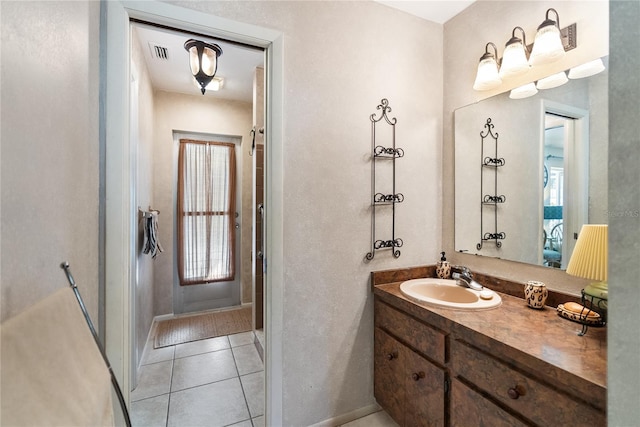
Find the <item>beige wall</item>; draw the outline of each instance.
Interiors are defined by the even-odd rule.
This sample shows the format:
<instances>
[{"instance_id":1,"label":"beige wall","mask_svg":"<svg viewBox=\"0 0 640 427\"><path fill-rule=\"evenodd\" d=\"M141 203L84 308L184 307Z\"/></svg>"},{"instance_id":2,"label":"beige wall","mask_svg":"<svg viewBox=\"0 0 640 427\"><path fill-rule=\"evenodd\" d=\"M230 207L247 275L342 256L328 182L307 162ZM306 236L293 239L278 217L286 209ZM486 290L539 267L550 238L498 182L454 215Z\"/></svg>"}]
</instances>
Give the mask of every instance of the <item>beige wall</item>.
<instances>
[{"instance_id":1,"label":"beige wall","mask_svg":"<svg viewBox=\"0 0 640 427\"><path fill-rule=\"evenodd\" d=\"M277 2L187 2L179 4L223 17L278 30L284 34L284 136L282 140L284 188L284 283L278 284L284 290L282 343L283 355L283 412L285 425L309 425L373 404L373 298L369 288L369 273L373 270L411 266L434 262L440 247L441 185L442 33L442 26L420 19L372 2ZM369 264L362 262L370 247L370 178L370 114L377 113L376 106L387 97L397 120L397 145L407 153L397 164L397 190L405 195L405 202L398 206L396 234L404 240L401 258L393 259L388 252L379 254Z\"/></svg>"},{"instance_id":2,"label":"beige wall","mask_svg":"<svg viewBox=\"0 0 640 427\"><path fill-rule=\"evenodd\" d=\"M145 211L150 207L158 209L155 205L153 197L154 137L154 98L152 84L140 44L135 31L133 31L131 60L137 73L138 99L138 110L133 113L137 115L137 129L132 130L137 140L137 157L136 206ZM144 220L140 220L138 224L136 255L137 264L136 283L136 317L135 321L136 333L136 347L139 363L154 317L154 264L163 257L162 253L154 260L150 255L142 253L144 238ZM164 214L159 220L161 223L164 218Z\"/></svg>"},{"instance_id":3,"label":"beige wall","mask_svg":"<svg viewBox=\"0 0 640 427\"><path fill-rule=\"evenodd\" d=\"M444 116L443 139L443 194L454 194L454 111L458 108L503 91L552 73L568 69L592 59L608 55L608 2L593 1L554 2L548 1L488 1L480 0L444 24L444 94L443 112ZM501 56L506 41L510 38L513 27L521 26L527 34L527 43L532 43L537 26L543 21L547 8L554 8L559 12L561 27L577 22L578 48L568 52L564 59L553 64L532 69L526 76L507 83L494 91L478 92L472 89L479 58L484 52L485 44L490 41L495 43ZM472 256L453 252L454 242L454 197L445 197L443 201L443 219L442 236L445 248L452 254L450 261L466 265L475 270L521 281L538 280L544 281L550 288L578 293L588 282L551 269L485 257ZM598 106L605 115L602 106Z\"/></svg>"},{"instance_id":4,"label":"beige wall","mask_svg":"<svg viewBox=\"0 0 640 427\"><path fill-rule=\"evenodd\" d=\"M7 319L37 301L68 284L59 263L68 261L94 323L98 324L98 290L99 268L98 221L99 143L98 88L99 20L100 6L98 2L4 2L0 3L2 52L1 71L1 209L1 320Z\"/></svg>"},{"instance_id":5,"label":"beige wall","mask_svg":"<svg viewBox=\"0 0 640 427\"><path fill-rule=\"evenodd\" d=\"M245 179L244 171L251 166L249 151L251 140L250 134L252 119L252 104L247 102L219 100L197 94L193 95L156 91L154 96L155 106L155 119L153 153L154 196L155 208L161 210L160 240L165 251L157 257L154 264L154 313L157 315L173 313L174 247L174 222L175 204L174 200L177 157L177 149L174 145L173 131L239 136L242 138L238 161L242 165L243 181L243 193L248 191L251 195L251 180ZM243 280L243 294L247 293L250 301L250 276ZM243 209L251 209L242 201L243 216L248 215ZM242 237L252 229L242 229Z\"/></svg>"}]
</instances>

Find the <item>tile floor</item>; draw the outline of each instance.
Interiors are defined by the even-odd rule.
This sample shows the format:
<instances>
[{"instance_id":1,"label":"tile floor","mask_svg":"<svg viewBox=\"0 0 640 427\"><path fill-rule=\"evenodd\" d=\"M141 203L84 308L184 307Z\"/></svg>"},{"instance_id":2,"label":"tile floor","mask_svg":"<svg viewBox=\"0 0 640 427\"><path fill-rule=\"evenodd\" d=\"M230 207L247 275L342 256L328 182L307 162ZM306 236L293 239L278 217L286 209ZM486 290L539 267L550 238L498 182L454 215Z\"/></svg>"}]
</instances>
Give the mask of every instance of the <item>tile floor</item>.
<instances>
[{"instance_id":1,"label":"tile floor","mask_svg":"<svg viewBox=\"0 0 640 427\"><path fill-rule=\"evenodd\" d=\"M264 367L254 344L253 331L161 348L154 350L152 341L147 343L140 368L138 385L131 395L130 416L134 427L234 426L249 427L264 426L263 407Z\"/></svg>"},{"instance_id":2,"label":"tile floor","mask_svg":"<svg viewBox=\"0 0 640 427\"><path fill-rule=\"evenodd\" d=\"M155 349L151 340L146 344L140 369L138 386L131 394L130 416L134 427L185 427L208 426L264 427L264 367L254 343L254 332L237 334ZM399 427L396 423L382 410L346 424L341 427Z\"/></svg>"}]
</instances>

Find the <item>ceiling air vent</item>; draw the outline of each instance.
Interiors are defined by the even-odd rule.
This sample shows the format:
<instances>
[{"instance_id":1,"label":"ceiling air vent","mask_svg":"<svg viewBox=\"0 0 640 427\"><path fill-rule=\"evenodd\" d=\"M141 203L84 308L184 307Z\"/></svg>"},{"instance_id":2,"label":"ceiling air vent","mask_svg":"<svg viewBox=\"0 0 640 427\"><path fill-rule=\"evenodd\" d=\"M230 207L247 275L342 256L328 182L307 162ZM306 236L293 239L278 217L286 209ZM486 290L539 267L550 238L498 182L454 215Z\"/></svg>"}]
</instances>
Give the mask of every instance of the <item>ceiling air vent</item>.
<instances>
[{"instance_id":1,"label":"ceiling air vent","mask_svg":"<svg viewBox=\"0 0 640 427\"><path fill-rule=\"evenodd\" d=\"M152 57L157 59L164 60L168 60L168 48L159 45L151 42L149 42L149 45L151 52Z\"/></svg>"}]
</instances>

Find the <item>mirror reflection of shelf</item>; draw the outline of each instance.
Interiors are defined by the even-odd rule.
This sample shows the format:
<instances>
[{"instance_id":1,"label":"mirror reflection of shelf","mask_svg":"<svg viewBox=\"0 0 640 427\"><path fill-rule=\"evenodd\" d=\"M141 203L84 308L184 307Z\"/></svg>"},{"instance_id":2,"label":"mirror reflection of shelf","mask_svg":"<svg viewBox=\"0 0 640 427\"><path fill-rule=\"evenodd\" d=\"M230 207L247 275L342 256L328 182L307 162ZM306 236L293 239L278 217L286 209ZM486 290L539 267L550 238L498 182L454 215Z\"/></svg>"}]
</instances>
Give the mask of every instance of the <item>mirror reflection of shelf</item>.
<instances>
[{"instance_id":1,"label":"mirror reflection of shelf","mask_svg":"<svg viewBox=\"0 0 640 427\"><path fill-rule=\"evenodd\" d=\"M485 195L483 199L483 205L492 205L494 206L501 203L505 203L507 198L503 195L497 196Z\"/></svg>"},{"instance_id":2,"label":"mirror reflection of shelf","mask_svg":"<svg viewBox=\"0 0 640 427\"><path fill-rule=\"evenodd\" d=\"M376 193L374 196L374 203L377 205L382 205L386 204L388 205L396 203L402 203L404 200L404 196L402 193L392 194L388 194Z\"/></svg>"},{"instance_id":3,"label":"mirror reflection of shelf","mask_svg":"<svg viewBox=\"0 0 640 427\"><path fill-rule=\"evenodd\" d=\"M504 158L495 158L485 157L482 165L486 167L501 167L505 165L505 161Z\"/></svg>"},{"instance_id":4,"label":"mirror reflection of shelf","mask_svg":"<svg viewBox=\"0 0 640 427\"><path fill-rule=\"evenodd\" d=\"M483 246L484 242L493 242L499 249L502 245L501 240L506 239L506 233L498 231L497 216L498 218L498 205L506 202L506 197L503 195L498 195L497 187L498 175L498 168L505 166L505 159L498 157L498 140L499 134L493 132L494 125L491 118L487 118L486 122L484 126L485 130L480 132L481 140L481 160L480 183L481 198L480 215L480 230L481 240L476 246L477 250L481 250ZM483 207L488 206L494 207L493 213L494 225L493 232L487 232L484 230ZM485 194L484 187L484 168L488 168L493 170L493 194ZM489 138L492 139L494 145L495 153L493 157L485 156L485 140Z\"/></svg>"},{"instance_id":5,"label":"mirror reflection of shelf","mask_svg":"<svg viewBox=\"0 0 640 427\"><path fill-rule=\"evenodd\" d=\"M400 148L388 148L381 146L376 146L374 150L374 158L385 159L389 159L400 158L404 156L404 151Z\"/></svg>"}]
</instances>

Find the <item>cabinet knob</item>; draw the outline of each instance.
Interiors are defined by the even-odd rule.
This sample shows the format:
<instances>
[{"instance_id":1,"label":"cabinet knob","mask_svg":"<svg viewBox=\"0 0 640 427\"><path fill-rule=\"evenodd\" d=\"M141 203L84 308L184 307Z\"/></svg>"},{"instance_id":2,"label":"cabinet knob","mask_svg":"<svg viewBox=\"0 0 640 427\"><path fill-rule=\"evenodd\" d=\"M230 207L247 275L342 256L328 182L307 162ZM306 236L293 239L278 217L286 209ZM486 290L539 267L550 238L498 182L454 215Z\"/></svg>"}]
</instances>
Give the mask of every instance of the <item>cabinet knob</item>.
<instances>
[{"instance_id":1,"label":"cabinet knob","mask_svg":"<svg viewBox=\"0 0 640 427\"><path fill-rule=\"evenodd\" d=\"M526 394L526 392L524 388L518 385L514 386L516 387L509 388L507 393L510 398L515 400L522 396Z\"/></svg>"},{"instance_id":2,"label":"cabinet knob","mask_svg":"<svg viewBox=\"0 0 640 427\"><path fill-rule=\"evenodd\" d=\"M398 358L398 352L396 351L394 351L386 355L387 360L391 361L392 360Z\"/></svg>"},{"instance_id":3,"label":"cabinet knob","mask_svg":"<svg viewBox=\"0 0 640 427\"><path fill-rule=\"evenodd\" d=\"M418 381L423 378L425 378L425 373L422 371L419 372L411 374L414 381Z\"/></svg>"}]
</instances>

